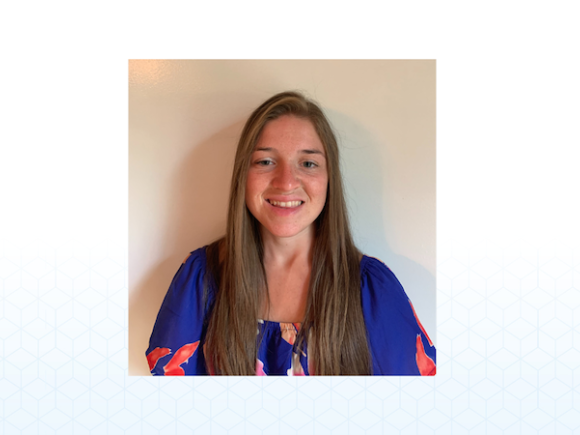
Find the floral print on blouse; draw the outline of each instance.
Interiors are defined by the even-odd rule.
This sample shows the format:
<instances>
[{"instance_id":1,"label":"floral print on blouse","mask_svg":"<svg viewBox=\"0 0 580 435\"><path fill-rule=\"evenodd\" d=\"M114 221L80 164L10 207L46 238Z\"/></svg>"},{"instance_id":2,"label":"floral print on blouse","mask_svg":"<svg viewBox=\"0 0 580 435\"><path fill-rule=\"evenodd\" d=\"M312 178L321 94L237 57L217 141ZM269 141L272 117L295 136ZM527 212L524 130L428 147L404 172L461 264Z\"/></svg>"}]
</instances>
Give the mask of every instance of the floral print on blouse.
<instances>
[{"instance_id":1,"label":"floral print on blouse","mask_svg":"<svg viewBox=\"0 0 580 435\"><path fill-rule=\"evenodd\" d=\"M436 375L436 349L417 317L412 304L392 271L379 260L364 255L360 263L361 283L361 299L374 375ZM209 375L205 362L204 345L207 325L206 316L214 298L210 290L209 301L203 301L203 286L206 269L206 247L193 251L182 265L173 279L159 312L146 354L152 375ZM259 346L256 364L256 376L274 375L302 376L309 375L308 354L307 346L300 351L295 345L296 337L301 325L297 323L282 323L257 320L257 342Z\"/></svg>"}]
</instances>

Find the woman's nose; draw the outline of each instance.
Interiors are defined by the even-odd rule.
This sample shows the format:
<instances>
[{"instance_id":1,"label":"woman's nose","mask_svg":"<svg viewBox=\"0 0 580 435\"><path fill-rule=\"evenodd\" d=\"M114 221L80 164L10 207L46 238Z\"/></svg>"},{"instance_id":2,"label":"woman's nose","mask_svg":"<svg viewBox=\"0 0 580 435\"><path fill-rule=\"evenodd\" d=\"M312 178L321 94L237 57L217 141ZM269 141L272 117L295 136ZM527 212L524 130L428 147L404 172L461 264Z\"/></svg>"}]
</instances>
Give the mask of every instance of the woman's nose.
<instances>
[{"instance_id":1,"label":"woman's nose","mask_svg":"<svg viewBox=\"0 0 580 435\"><path fill-rule=\"evenodd\" d=\"M276 169L274 177L272 181L273 186L282 191L287 192L294 190L295 188L299 186L300 182L297 176L295 168L291 164L287 163L280 163Z\"/></svg>"}]
</instances>

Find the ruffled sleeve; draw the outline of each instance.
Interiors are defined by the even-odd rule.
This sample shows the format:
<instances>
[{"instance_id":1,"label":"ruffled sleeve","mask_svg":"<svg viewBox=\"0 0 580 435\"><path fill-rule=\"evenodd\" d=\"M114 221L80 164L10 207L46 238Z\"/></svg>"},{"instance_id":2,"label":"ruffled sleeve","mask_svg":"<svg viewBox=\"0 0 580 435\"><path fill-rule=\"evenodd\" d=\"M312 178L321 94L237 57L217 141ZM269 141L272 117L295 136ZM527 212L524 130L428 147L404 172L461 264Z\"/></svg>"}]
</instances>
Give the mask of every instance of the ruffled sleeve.
<instances>
[{"instance_id":1,"label":"ruffled sleeve","mask_svg":"<svg viewBox=\"0 0 580 435\"><path fill-rule=\"evenodd\" d=\"M379 260L365 256L361 262L361 284L363 312L367 328L369 344L373 366L373 375L436 375L436 349L417 317L411 302L397 279L390 269Z\"/></svg>"},{"instance_id":2,"label":"ruffled sleeve","mask_svg":"<svg viewBox=\"0 0 580 435\"><path fill-rule=\"evenodd\" d=\"M206 370L201 343L203 343L205 332L204 319L207 313L207 308L211 301L204 301L204 280L206 269L205 247L192 252L183 263L174 277L160 309L150 340L149 347L146 352L150 370L153 375L185 375L206 374Z\"/></svg>"}]
</instances>

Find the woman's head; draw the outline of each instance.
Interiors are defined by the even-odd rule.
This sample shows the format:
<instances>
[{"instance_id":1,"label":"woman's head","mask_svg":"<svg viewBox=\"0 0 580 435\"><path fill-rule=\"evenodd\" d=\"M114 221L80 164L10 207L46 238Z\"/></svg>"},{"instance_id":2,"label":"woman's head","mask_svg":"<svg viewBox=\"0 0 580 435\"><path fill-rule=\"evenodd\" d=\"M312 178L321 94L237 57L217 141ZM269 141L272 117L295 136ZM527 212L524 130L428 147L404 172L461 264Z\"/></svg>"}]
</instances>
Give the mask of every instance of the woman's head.
<instances>
[{"instance_id":1,"label":"woman's head","mask_svg":"<svg viewBox=\"0 0 580 435\"><path fill-rule=\"evenodd\" d=\"M282 237L290 236L305 228L305 224L323 220L326 216L340 214L345 209L340 171L337 141L328 120L318 105L296 92L284 92L275 95L258 107L248 119L241 135L235 160L230 201L230 212L237 225L257 226L255 219ZM276 200L304 201L293 210L274 210L268 196ZM267 216L290 216L285 220L289 225L275 227Z\"/></svg>"},{"instance_id":2,"label":"woman's head","mask_svg":"<svg viewBox=\"0 0 580 435\"><path fill-rule=\"evenodd\" d=\"M328 180L325 150L311 122L307 119L294 117L293 115L284 115L276 119L269 121L263 129L252 154L247 176L245 196L247 208L253 217L261 224L262 236L306 241L311 243L314 239L315 231L315 221L321 213L326 203Z\"/></svg>"}]
</instances>

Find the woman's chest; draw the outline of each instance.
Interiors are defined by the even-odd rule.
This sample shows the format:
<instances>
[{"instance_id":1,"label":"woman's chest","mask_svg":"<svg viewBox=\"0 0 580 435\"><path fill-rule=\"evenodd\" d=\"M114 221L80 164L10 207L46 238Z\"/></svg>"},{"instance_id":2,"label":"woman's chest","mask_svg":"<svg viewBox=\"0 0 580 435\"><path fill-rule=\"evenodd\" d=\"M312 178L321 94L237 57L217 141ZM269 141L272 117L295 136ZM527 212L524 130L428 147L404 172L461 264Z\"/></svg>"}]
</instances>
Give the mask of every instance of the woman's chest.
<instances>
[{"instance_id":1,"label":"woman's chest","mask_svg":"<svg viewBox=\"0 0 580 435\"><path fill-rule=\"evenodd\" d=\"M269 302L269 307L264 307L263 313L266 320L270 320L278 322L302 322L305 312L307 304L309 287L310 270L291 270L289 271L267 271L267 275Z\"/></svg>"}]
</instances>

